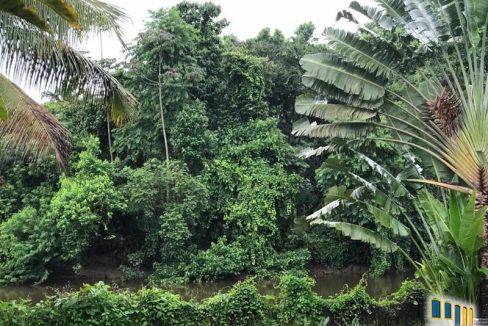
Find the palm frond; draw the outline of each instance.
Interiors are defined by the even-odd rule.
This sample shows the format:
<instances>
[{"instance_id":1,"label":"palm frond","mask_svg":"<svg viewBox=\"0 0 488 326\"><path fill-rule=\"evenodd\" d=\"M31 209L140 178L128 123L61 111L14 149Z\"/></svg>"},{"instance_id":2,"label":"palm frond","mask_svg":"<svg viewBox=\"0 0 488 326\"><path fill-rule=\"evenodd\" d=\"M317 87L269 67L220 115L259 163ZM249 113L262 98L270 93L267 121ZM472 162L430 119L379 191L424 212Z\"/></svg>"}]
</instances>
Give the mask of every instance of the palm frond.
<instances>
[{"instance_id":1,"label":"palm frond","mask_svg":"<svg viewBox=\"0 0 488 326\"><path fill-rule=\"evenodd\" d=\"M97 64L84 56L63 42L55 40L49 35L24 23L20 23L16 18L6 13L0 12L0 21L4 24L0 28L0 61L6 71L12 75L15 81L23 82L29 86L39 86L56 93L76 98L83 98L89 101L99 101L107 105L110 109L112 118L115 123L119 124L131 117L137 104L135 99L115 78L105 71Z\"/></svg>"},{"instance_id":2,"label":"palm frond","mask_svg":"<svg viewBox=\"0 0 488 326\"><path fill-rule=\"evenodd\" d=\"M66 167L66 162L69 150L69 136L68 132L59 122L54 115L38 104L27 95L17 86L11 82L4 76L0 74L0 97L4 105L5 112L8 112L8 118L5 122L0 120L0 146L1 158L6 159L5 153L11 153L12 155L29 156L36 158L43 156L48 151L54 150L56 158L63 169Z\"/></svg>"},{"instance_id":3,"label":"palm frond","mask_svg":"<svg viewBox=\"0 0 488 326\"><path fill-rule=\"evenodd\" d=\"M25 0L26 4L35 7L40 17L48 21L57 38L65 41L69 43L73 43L85 41L89 35L93 33L98 34L102 32L109 32L114 33L122 44L124 44L124 25L130 20L125 11L118 7L98 0L69 0L69 4L75 11L77 15L76 21L73 21L73 17L58 14L67 9L59 8L57 2L65 2L60 0Z\"/></svg>"},{"instance_id":4,"label":"palm frond","mask_svg":"<svg viewBox=\"0 0 488 326\"><path fill-rule=\"evenodd\" d=\"M35 7L30 6L26 5L24 1L18 0L7 0L0 2L0 11L6 12L23 20L29 23L43 31L52 32L51 28L48 22L39 15ZM1 25L1 19L0 21L0 27Z\"/></svg>"}]
</instances>

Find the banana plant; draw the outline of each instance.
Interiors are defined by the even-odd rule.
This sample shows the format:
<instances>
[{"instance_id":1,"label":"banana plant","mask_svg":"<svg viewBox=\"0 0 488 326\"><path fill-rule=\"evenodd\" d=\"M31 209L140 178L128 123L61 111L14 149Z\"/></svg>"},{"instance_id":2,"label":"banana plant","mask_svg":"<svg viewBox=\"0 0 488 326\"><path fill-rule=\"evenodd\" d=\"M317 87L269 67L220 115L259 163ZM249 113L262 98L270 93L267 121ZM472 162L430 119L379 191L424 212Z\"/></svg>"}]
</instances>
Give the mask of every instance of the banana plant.
<instances>
[{"instance_id":1,"label":"banana plant","mask_svg":"<svg viewBox=\"0 0 488 326\"><path fill-rule=\"evenodd\" d=\"M472 194L476 197L476 208L480 209L488 203L488 78L486 71L488 31L488 2L476 0L375 0L376 7L361 6L357 1L352 2L348 11L340 13L338 17L357 25L357 33L328 27L323 33L327 43L327 52L304 56L301 61L304 85L327 99L297 106L297 112L307 116L294 125L294 135L332 139L379 139L410 148L422 161L423 166L432 168L436 180L411 180ZM485 217L485 243L480 252L481 265L488 268L488 217ZM425 59L417 63L417 69L410 71L405 68L408 59L422 52ZM388 130L391 136L379 138L371 132L378 129ZM454 185L450 183L451 177L447 171L457 176L460 183ZM360 23L355 15L366 17L367 23ZM404 36L394 39L385 36L393 34Z\"/></svg>"},{"instance_id":2,"label":"banana plant","mask_svg":"<svg viewBox=\"0 0 488 326\"><path fill-rule=\"evenodd\" d=\"M347 190L342 187L332 187L326 197L328 202L326 206L307 217L314 224L321 224L335 229L351 239L364 242L388 253L400 252L415 270L417 276L431 293L447 294L475 302L478 295L480 282L488 269L479 267L478 253L483 244L483 220L486 208L475 209L476 196L453 191L446 203L437 199L434 195L424 188L417 191L405 185L405 181L412 176L421 177L417 166L413 165L395 176L368 157L358 153L377 173L383 177L384 182L373 184L351 173L361 185L355 189ZM368 211L373 219L376 229L345 222L330 221L330 217L337 208L358 205ZM325 163L330 169L343 169L343 164L329 158ZM408 238L418 253L418 257L411 254L411 250L405 244L404 238ZM405 208L409 202L414 206L414 214ZM387 234L378 230L388 230Z\"/></svg>"},{"instance_id":3,"label":"banana plant","mask_svg":"<svg viewBox=\"0 0 488 326\"><path fill-rule=\"evenodd\" d=\"M38 158L48 151L54 150L57 159L61 167L65 167L69 147L68 132L49 111L33 100L13 82L19 82L32 87L40 87L44 90L78 100L96 101L108 112L114 122L120 124L131 117L137 105L137 101L113 76L72 47L87 39L91 33L113 32L121 41L123 24L127 21L127 17L121 9L97 0L2 0L0 4L0 64L5 72L11 76L12 80L0 73L0 160L15 154L28 155Z\"/></svg>"}]
</instances>

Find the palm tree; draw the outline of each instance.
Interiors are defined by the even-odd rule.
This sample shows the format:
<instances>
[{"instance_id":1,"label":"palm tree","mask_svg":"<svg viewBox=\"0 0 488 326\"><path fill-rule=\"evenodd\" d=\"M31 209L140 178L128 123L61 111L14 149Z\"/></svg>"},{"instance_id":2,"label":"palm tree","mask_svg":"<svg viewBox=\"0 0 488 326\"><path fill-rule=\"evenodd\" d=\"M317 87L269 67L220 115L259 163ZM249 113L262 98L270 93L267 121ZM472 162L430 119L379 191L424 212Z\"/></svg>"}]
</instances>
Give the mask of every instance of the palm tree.
<instances>
[{"instance_id":1,"label":"palm tree","mask_svg":"<svg viewBox=\"0 0 488 326\"><path fill-rule=\"evenodd\" d=\"M137 103L133 96L123 88L119 82L97 64L70 46L86 39L89 33L113 32L121 41L123 23L127 17L120 9L97 0L7 0L0 2L0 66L17 82L23 82L29 86L37 86L54 93L80 100L97 101L106 107L115 123L120 124L131 116ZM53 149L61 167L65 167L68 150L68 133L52 114L32 99L4 75L0 74L0 157L5 158L12 154L24 154L31 153L36 158Z\"/></svg>"},{"instance_id":2,"label":"palm tree","mask_svg":"<svg viewBox=\"0 0 488 326\"><path fill-rule=\"evenodd\" d=\"M305 85L326 97L328 101L310 101L298 103L296 111L320 119L314 122L305 117L295 124L294 133L299 136L322 137L333 139L379 139L393 142L408 148L416 153L424 165L432 168L437 180L413 180L465 192L475 192L478 209L488 203L488 78L485 65L487 61L486 51L488 26L488 2L475 0L375 0L379 7L366 7L352 1L349 11L342 11L337 17L347 19L358 25L359 34L333 28L325 29L324 35L328 42L327 52L304 56L300 62L305 72L303 79ZM419 53L424 53L428 60L424 61L414 76L404 73L404 66L408 58ZM488 218L485 216L485 245L480 252L481 267L488 267ZM388 33L403 33L412 40L407 43L382 37ZM371 132L376 129L388 129L392 138L377 137ZM445 168L458 176L460 184L451 184ZM359 24L358 13L369 19L367 24Z\"/></svg>"}]
</instances>

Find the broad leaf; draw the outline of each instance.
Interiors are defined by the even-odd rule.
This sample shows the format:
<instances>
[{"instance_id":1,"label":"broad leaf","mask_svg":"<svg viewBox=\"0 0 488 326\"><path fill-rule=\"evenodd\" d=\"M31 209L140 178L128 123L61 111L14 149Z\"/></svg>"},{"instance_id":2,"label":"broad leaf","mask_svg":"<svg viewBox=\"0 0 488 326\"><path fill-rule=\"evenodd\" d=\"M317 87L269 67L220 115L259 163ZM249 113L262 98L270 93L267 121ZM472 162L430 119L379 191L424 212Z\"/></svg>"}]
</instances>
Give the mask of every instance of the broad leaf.
<instances>
[{"instance_id":1,"label":"broad leaf","mask_svg":"<svg viewBox=\"0 0 488 326\"><path fill-rule=\"evenodd\" d=\"M367 205L369 212L374 216L376 221L380 223L383 226L391 230L393 234L398 235L404 237L410 235L410 231L408 227L407 227L398 220L391 216L385 209L381 209L372 205Z\"/></svg>"},{"instance_id":2,"label":"broad leaf","mask_svg":"<svg viewBox=\"0 0 488 326\"><path fill-rule=\"evenodd\" d=\"M381 42L378 47L372 47L370 43L362 40L353 33L333 28L327 28L323 35L330 41L329 44L335 52L355 63L355 64L377 76L382 76L388 78L392 77L394 73L394 70L399 63L399 59L389 43Z\"/></svg>"},{"instance_id":3,"label":"broad leaf","mask_svg":"<svg viewBox=\"0 0 488 326\"><path fill-rule=\"evenodd\" d=\"M385 92L384 88L386 81L371 74L364 70L345 62L330 54L319 53L304 56L300 61L302 68L306 71L305 75L325 82L331 84L345 92L353 94L366 101L374 101L380 99L384 96Z\"/></svg>"},{"instance_id":4,"label":"broad leaf","mask_svg":"<svg viewBox=\"0 0 488 326\"><path fill-rule=\"evenodd\" d=\"M294 123L292 133L296 136L303 136L315 138L355 138L364 137L371 133L374 127L371 123L358 121L348 122L336 122L328 124L322 124L318 125L314 122L313 124L306 118L302 118Z\"/></svg>"},{"instance_id":5,"label":"broad leaf","mask_svg":"<svg viewBox=\"0 0 488 326\"><path fill-rule=\"evenodd\" d=\"M351 107L351 106L335 104L330 104L318 101L315 101L300 99L295 104L295 109L297 113L322 119L328 121L362 121L369 120L377 116L377 112L371 110Z\"/></svg>"},{"instance_id":6,"label":"broad leaf","mask_svg":"<svg viewBox=\"0 0 488 326\"><path fill-rule=\"evenodd\" d=\"M4 102L2 98L0 98L0 122L4 122L7 121L8 116L8 112Z\"/></svg>"},{"instance_id":7,"label":"broad leaf","mask_svg":"<svg viewBox=\"0 0 488 326\"><path fill-rule=\"evenodd\" d=\"M317 224L321 224L335 229L339 231L344 235L354 240L358 240L372 245L377 248L388 253L394 252L398 250L398 245L390 240L371 230L360 226L348 223L342 222L334 222L318 220L311 223Z\"/></svg>"}]
</instances>

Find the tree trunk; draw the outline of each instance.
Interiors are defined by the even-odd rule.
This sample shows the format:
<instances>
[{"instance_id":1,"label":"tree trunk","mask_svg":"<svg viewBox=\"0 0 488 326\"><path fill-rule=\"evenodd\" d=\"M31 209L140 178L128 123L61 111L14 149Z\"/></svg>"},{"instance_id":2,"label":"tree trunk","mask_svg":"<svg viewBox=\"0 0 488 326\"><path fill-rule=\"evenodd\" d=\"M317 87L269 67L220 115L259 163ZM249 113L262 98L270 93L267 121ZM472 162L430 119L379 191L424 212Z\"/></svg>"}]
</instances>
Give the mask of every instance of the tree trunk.
<instances>
[{"instance_id":1,"label":"tree trunk","mask_svg":"<svg viewBox=\"0 0 488 326\"><path fill-rule=\"evenodd\" d=\"M169 153L167 136L166 131L164 115L164 111L162 95L162 72L161 67L162 63L160 58L160 60L158 70L158 87L159 101L160 113L162 125L163 139L164 139L165 155L166 165L169 166ZM166 201L170 200L169 199L169 185L167 185L166 190Z\"/></svg>"}]
</instances>

